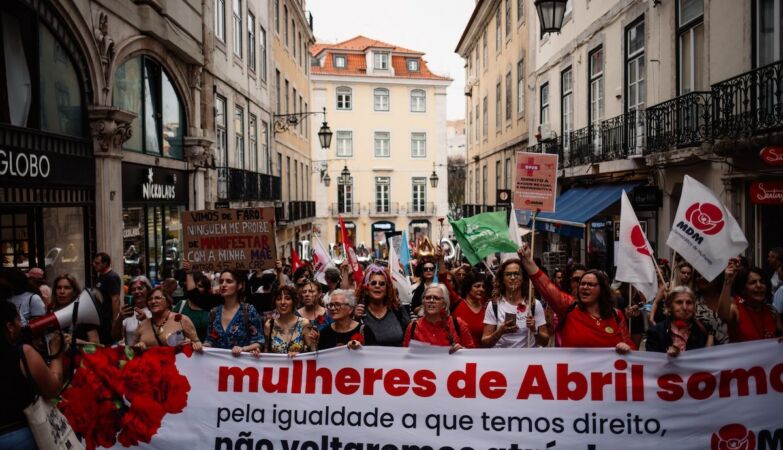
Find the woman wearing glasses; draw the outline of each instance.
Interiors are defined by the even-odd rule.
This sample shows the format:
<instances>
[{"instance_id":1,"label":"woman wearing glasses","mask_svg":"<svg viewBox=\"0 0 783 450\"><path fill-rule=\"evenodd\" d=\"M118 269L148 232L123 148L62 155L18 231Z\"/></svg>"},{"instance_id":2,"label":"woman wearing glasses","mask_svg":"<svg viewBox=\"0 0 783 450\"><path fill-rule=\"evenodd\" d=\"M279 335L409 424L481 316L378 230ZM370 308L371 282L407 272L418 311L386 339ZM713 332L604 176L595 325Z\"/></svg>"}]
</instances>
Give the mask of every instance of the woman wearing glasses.
<instances>
[{"instance_id":1,"label":"woman wearing glasses","mask_svg":"<svg viewBox=\"0 0 783 450\"><path fill-rule=\"evenodd\" d=\"M430 286L434 282L435 270L435 262L428 257L421 260L418 265L414 269L414 274L420 281L412 286L412 293L411 308L414 315L418 315L420 312L422 304L423 291Z\"/></svg>"},{"instance_id":2,"label":"woman wearing glasses","mask_svg":"<svg viewBox=\"0 0 783 450\"><path fill-rule=\"evenodd\" d=\"M609 279L604 272L589 269L581 277L575 297L559 289L538 267L533 260L529 246L524 243L519 250L522 266L538 291L559 317L559 329L562 347L614 347L618 353L625 354L636 347L629 334L627 322L621 312L614 307Z\"/></svg>"},{"instance_id":3,"label":"woman wearing glasses","mask_svg":"<svg viewBox=\"0 0 783 450\"><path fill-rule=\"evenodd\" d=\"M200 351L202 346L194 325L188 317L171 311L173 301L171 297L163 291L161 287L157 287L152 290L147 304L152 316L150 319L142 321L135 335L134 347L143 350L150 347L161 346L176 346L191 342L195 351Z\"/></svg>"},{"instance_id":4,"label":"woman wearing glasses","mask_svg":"<svg viewBox=\"0 0 783 450\"><path fill-rule=\"evenodd\" d=\"M327 307L331 314L333 322L321 332L317 347L322 350L346 345L350 348L355 349L361 346L364 340L361 331L361 324L353 319L352 316L356 303L355 296L353 292L347 290L337 289L332 292L329 303Z\"/></svg>"},{"instance_id":5,"label":"woman wearing glasses","mask_svg":"<svg viewBox=\"0 0 783 450\"><path fill-rule=\"evenodd\" d=\"M495 281L495 288L498 298L492 300L486 310L484 318L484 329L481 342L483 347L506 348L526 348L546 346L549 340L549 331L547 326L543 305L537 300L528 301L529 281L522 272L520 260L516 259L510 259L502 263L497 271Z\"/></svg>"},{"instance_id":6,"label":"woman wearing glasses","mask_svg":"<svg viewBox=\"0 0 783 450\"><path fill-rule=\"evenodd\" d=\"M362 284L358 287L356 296L359 300L359 304L356 308L355 314L365 325L364 329L365 345L392 346L398 347L402 345L405 331L410 321L410 317L401 306L390 278L385 268L371 263L366 269Z\"/></svg>"},{"instance_id":7,"label":"woman wearing glasses","mask_svg":"<svg viewBox=\"0 0 783 450\"><path fill-rule=\"evenodd\" d=\"M434 283L424 290L423 297L422 318L408 325L405 335L403 346L408 347L411 340L415 340L437 346L449 346L451 353L463 348L471 348L475 347L469 328L465 322L453 316L449 316L449 303L448 292L445 285Z\"/></svg>"}]
</instances>

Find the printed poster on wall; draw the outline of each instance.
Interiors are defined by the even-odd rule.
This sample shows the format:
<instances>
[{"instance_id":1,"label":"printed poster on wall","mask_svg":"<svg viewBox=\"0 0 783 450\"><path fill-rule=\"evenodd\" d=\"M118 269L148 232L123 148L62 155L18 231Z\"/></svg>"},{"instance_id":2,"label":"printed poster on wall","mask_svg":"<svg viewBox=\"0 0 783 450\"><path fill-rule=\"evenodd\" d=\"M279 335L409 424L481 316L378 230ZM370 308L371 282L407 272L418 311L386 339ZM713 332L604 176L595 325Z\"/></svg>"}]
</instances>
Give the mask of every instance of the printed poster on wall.
<instances>
[{"instance_id":1,"label":"printed poster on wall","mask_svg":"<svg viewBox=\"0 0 783 450\"><path fill-rule=\"evenodd\" d=\"M558 154L532 153L519 150L516 154L516 178L514 196L514 208L523 210L545 212L554 212L556 203Z\"/></svg>"},{"instance_id":2,"label":"printed poster on wall","mask_svg":"<svg viewBox=\"0 0 783 450\"><path fill-rule=\"evenodd\" d=\"M274 242L274 208L245 208L243 209L226 209L187 211L182 212L182 219L186 259L191 262L193 271L218 271L231 269L250 270L273 268L277 257Z\"/></svg>"}]
</instances>

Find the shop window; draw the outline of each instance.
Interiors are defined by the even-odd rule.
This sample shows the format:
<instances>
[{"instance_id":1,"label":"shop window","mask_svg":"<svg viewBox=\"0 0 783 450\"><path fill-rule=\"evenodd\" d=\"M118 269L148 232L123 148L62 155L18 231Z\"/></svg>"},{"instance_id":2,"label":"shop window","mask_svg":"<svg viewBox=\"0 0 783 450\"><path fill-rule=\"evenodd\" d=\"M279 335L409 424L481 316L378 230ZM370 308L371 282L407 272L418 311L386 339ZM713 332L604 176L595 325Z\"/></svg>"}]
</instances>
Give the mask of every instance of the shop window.
<instances>
[{"instance_id":1,"label":"shop window","mask_svg":"<svg viewBox=\"0 0 783 450\"><path fill-rule=\"evenodd\" d=\"M2 249L3 267L13 267L28 268L33 255L30 241L32 232L31 230L32 222L31 217L26 213L18 213L0 214L0 245Z\"/></svg>"},{"instance_id":2,"label":"shop window","mask_svg":"<svg viewBox=\"0 0 783 450\"><path fill-rule=\"evenodd\" d=\"M124 145L124 149L179 159L183 158L183 133L185 126L183 105L169 77L160 65L154 60L145 56L138 56L127 61L118 68L115 78L112 105L138 114L132 123L133 131L132 137Z\"/></svg>"},{"instance_id":3,"label":"shop window","mask_svg":"<svg viewBox=\"0 0 783 450\"><path fill-rule=\"evenodd\" d=\"M152 206L128 207L123 209L123 239L124 249L123 260L125 273L130 276L143 275L147 276L154 282L158 282L174 275L181 265L182 255L182 227L179 216L186 207L178 205L158 205Z\"/></svg>"},{"instance_id":4,"label":"shop window","mask_svg":"<svg viewBox=\"0 0 783 450\"><path fill-rule=\"evenodd\" d=\"M42 208L43 243L45 252L44 260L46 280L52 284L57 275L70 274L83 283L86 279L84 255L85 244L84 231L84 210L80 207L66 207L62 208Z\"/></svg>"}]
</instances>

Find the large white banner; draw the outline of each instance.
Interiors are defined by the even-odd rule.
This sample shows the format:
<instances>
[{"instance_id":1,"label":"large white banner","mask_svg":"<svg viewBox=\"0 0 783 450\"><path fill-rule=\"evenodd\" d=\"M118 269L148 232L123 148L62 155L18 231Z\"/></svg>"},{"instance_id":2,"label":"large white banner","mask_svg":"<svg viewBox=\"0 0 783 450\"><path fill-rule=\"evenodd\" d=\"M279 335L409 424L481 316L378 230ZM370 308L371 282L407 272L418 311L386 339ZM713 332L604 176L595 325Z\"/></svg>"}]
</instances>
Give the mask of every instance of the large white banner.
<instances>
[{"instance_id":1,"label":"large white banner","mask_svg":"<svg viewBox=\"0 0 783 450\"><path fill-rule=\"evenodd\" d=\"M165 414L160 428L142 448L158 449L293 450L580 449L783 449L783 420L780 412L783 401L783 345L774 339L685 352L673 360L663 354L636 352L621 357L610 349L535 349L461 350L450 356L445 348L418 346L410 349L367 347L354 351L342 348L291 358L273 355L233 357L228 351L216 350L176 358L176 370L188 380L180 379L178 396L185 392L187 404L171 407L182 412ZM181 401L173 395L165 401L173 405Z\"/></svg>"}]
</instances>

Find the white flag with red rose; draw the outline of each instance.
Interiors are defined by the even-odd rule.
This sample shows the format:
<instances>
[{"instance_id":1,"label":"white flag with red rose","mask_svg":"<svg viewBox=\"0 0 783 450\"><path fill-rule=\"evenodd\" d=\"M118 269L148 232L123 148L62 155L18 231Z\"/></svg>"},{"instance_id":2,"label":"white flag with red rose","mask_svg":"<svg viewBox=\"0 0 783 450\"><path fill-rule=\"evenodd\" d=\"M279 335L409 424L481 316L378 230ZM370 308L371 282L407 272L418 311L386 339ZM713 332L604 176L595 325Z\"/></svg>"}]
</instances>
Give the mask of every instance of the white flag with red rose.
<instances>
[{"instance_id":1,"label":"white flag with red rose","mask_svg":"<svg viewBox=\"0 0 783 450\"><path fill-rule=\"evenodd\" d=\"M655 267L652 257L652 249L644 232L641 227L625 191L623 191L621 201L621 217L619 235L619 247L617 259L617 268L615 279L629 283L646 297L647 301L652 301L658 289L658 284Z\"/></svg>"},{"instance_id":2,"label":"white flag with red rose","mask_svg":"<svg viewBox=\"0 0 783 450\"><path fill-rule=\"evenodd\" d=\"M322 284L326 284L325 273L328 268L332 267L336 267L331 258L328 251L321 241L317 236L313 236L313 248L312 263L315 275L315 279Z\"/></svg>"},{"instance_id":3,"label":"white flag with red rose","mask_svg":"<svg viewBox=\"0 0 783 450\"><path fill-rule=\"evenodd\" d=\"M668 246L676 251L708 280L713 280L724 270L730 258L739 254L747 248L748 242L742 230L727 208L710 189L689 176L685 175L681 198L667 242Z\"/></svg>"}]
</instances>

